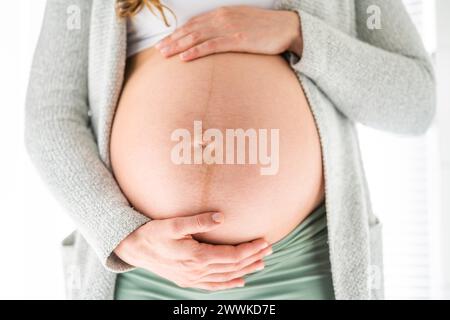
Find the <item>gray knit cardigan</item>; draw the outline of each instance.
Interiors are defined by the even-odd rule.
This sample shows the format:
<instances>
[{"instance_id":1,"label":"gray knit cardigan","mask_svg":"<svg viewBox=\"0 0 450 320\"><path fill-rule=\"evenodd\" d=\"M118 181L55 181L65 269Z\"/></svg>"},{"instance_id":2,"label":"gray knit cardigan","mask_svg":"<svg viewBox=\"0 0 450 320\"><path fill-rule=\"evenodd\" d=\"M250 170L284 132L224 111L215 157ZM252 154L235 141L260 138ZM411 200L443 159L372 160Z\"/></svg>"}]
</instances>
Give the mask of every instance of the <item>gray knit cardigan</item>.
<instances>
[{"instance_id":1,"label":"gray knit cardigan","mask_svg":"<svg viewBox=\"0 0 450 320\"><path fill-rule=\"evenodd\" d=\"M383 281L380 221L372 212L354 122L395 133L408 134L423 134L432 120L435 110L435 85L432 67L416 30L400 0L277 0L276 9L296 11L300 16L304 40L304 50L301 60L289 53L286 57L304 89L313 112L321 140L326 189L326 203L332 276L336 299L379 299L383 297ZM48 0L41 32L32 66L26 104L26 145L30 156L44 179L76 224L77 229L62 242L63 262L68 299L113 299L116 274L133 269L112 253L119 241L150 220L131 207L120 190L111 172L109 150L111 125L123 82L126 57L126 22L115 15L115 0ZM370 20L379 12L380 26Z\"/></svg>"}]
</instances>

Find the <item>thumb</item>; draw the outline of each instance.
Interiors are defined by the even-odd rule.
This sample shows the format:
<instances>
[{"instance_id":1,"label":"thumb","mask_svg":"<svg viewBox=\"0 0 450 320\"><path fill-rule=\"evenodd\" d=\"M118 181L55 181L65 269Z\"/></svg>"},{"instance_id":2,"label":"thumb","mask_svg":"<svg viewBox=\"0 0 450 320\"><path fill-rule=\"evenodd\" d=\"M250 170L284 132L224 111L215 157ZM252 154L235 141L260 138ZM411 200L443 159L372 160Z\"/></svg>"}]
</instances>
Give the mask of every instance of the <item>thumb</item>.
<instances>
[{"instance_id":1,"label":"thumb","mask_svg":"<svg viewBox=\"0 0 450 320\"><path fill-rule=\"evenodd\" d=\"M188 235L210 231L214 229L223 223L224 217L223 213L217 212L207 212L209 213L204 213L186 217L179 217L171 219L172 221L172 230L174 235L181 238Z\"/></svg>"}]
</instances>

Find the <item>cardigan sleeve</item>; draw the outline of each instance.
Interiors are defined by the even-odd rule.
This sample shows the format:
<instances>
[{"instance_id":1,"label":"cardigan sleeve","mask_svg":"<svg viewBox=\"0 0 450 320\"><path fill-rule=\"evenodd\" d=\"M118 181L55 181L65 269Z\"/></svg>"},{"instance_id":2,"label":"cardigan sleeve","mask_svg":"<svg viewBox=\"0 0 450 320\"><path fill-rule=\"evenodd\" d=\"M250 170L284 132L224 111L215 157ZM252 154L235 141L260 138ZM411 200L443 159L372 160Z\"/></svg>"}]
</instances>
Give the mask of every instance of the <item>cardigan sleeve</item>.
<instances>
[{"instance_id":1,"label":"cardigan sleeve","mask_svg":"<svg viewBox=\"0 0 450 320\"><path fill-rule=\"evenodd\" d=\"M403 134L423 134L429 126L435 114L435 84L433 68L419 35L401 0L355 0L357 37L353 37L329 25L322 20L304 11L296 10L300 17L304 45L301 59L290 53L290 63L295 70L309 78L325 93L339 111L349 119L377 129ZM371 8L379 9L380 28L369 28L367 23L372 13Z\"/></svg>"},{"instance_id":2,"label":"cardigan sleeve","mask_svg":"<svg viewBox=\"0 0 450 320\"><path fill-rule=\"evenodd\" d=\"M105 268L114 272L129 271L132 267L118 258L113 251L124 238L136 229L150 220L132 208L120 190L111 173L100 158L97 145L90 126L87 85L88 55L88 47L91 1L79 0L49 0L46 6L43 24L32 64L26 101L25 142L29 155L43 178L59 201L67 209L77 228L96 253Z\"/></svg>"}]
</instances>

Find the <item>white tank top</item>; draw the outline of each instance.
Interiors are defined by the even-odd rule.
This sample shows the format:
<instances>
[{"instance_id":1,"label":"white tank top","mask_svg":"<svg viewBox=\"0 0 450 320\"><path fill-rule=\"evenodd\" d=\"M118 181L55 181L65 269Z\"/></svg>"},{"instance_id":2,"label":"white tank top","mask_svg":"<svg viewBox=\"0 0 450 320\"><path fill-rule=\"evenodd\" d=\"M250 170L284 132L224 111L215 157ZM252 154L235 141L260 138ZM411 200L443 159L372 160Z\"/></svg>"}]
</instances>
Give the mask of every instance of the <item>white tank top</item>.
<instances>
[{"instance_id":1,"label":"white tank top","mask_svg":"<svg viewBox=\"0 0 450 320\"><path fill-rule=\"evenodd\" d=\"M270 9L274 6L274 0L166 0L160 2L169 8L173 13L165 9L165 15L171 27L166 27L160 13L155 9L155 15L145 6L137 15L127 20L127 55L128 57L154 45L160 40L173 32L178 26L182 26L191 18L198 15L215 9L222 6L226 6L245 5Z\"/></svg>"}]
</instances>

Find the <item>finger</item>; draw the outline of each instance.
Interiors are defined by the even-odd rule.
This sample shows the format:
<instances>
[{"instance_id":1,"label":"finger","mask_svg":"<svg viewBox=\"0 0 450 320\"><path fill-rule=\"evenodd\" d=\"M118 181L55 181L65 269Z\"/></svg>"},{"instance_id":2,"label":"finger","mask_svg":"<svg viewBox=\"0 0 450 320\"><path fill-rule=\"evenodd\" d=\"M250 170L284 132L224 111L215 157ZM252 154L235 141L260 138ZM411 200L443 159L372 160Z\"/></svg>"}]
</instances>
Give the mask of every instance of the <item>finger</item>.
<instances>
[{"instance_id":1,"label":"finger","mask_svg":"<svg viewBox=\"0 0 450 320\"><path fill-rule=\"evenodd\" d=\"M264 263L262 260L258 260L249 265L242 268L233 272L217 273L210 274L200 278L197 282L224 282L229 281L233 279L244 277L244 276L253 272L263 270L264 268Z\"/></svg>"},{"instance_id":2,"label":"finger","mask_svg":"<svg viewBox=\"0 0 450 320\"><path fill-rule=\"evenodd\" d=\"M197 251L193 256L193 260L198 263L202 265L206 265L214 263L238 263L243 260L253 255L263 249L267 247L269 243L263 239L258 239L253 241L244 243L237 245L215 245L200 243L198 244L199 248L195 249Z\"/></svg>"},{"instance_id":3,"label":"finger","mask_svg":"<svg viewBox=\"0 0 450 320\"><path fill-rule=\"evenodd\" d=\"M194 31L178 39L173 41L169 44L165 46L160 48L161 54L166 57L170 57L179 53L186 51L199 44L208 40L209 38L205 31Z\"/></svg>"},{"instance_id":4,"label":"finger","mask_svg":"<svg viewBox=\"0 0 450 320\"><path fill-rule=\"evenodd\" d=\"M173 33L159 41L155 46L155 48L160 49L167 46L171 45L173 42L178 40L184 37L189 34L198 30L203 26L204 30L206 27L202 24L198 23L198 19L192 19L182 26L176 29Z\"/></svg>"},{"instance_id":5,"label":"finger","mask_svg":"<svg viewBox=\"0 0 450 320\"><path fill-rule=\"evenodd\" d=\"M193 216L172 218L167 220L171 229L171 233L176 239L180 239L188 235L210 231L216 228L223 223L224 219L224 214L217 212L210 212L206 213L198 214Z\"/></svg>"},{"instance_id":6,"label":"finger","mask_svg":"<svg viewBox=\"0 0 450 320\"><path fill-rule=\"evenodd\" d=\"M218 26L223 25L224 17L229 11L229 9L223 7L218 9L209 11L198 15L193 17L180 27L176 29L173 33L159 41L155 46L158 50L178 40L195 31L199 30L222 29Z\"/></svg>"},{"instance_id":7,"label":"finger","mask_svg":"<svg viewBox=\"0 0 450 320\"><path fill-rule=\"evenodd\" d=\"M196 283L191 286L191 287L210 291L216 291L230 289L238 287L243 287L245 284L245 280L241 278L237 278L239 279L235 279L225 282L208 282Z\"/></svg>"},{"instance_id":8,"label":"finger","mask_svg":"<svg viewBox=\"0 0 450 320\"><path fill-rule=\"evenodd\" d=\"M225 52L238 51L236 44L235 36L227 36L223 37L219 37L210 39L195 46L181 53L180 56L181 60L185 61L189 61L203 57L213 54L221 52Z\"/></svg>"},{"instance_id":9,"label":"finger","mask_svg":"<svg viewBox=\"0 0 450 320\"><path fill-rule=\"evenodd\" d=\"M272 253L272 246L269 246L255 254L245 259L238 263L220 264L213 264L207 265L207 269L204 275L216 273L223 273L236 271L246 267L257 261L261 260Z\"/></svg>"}]
</instances>

